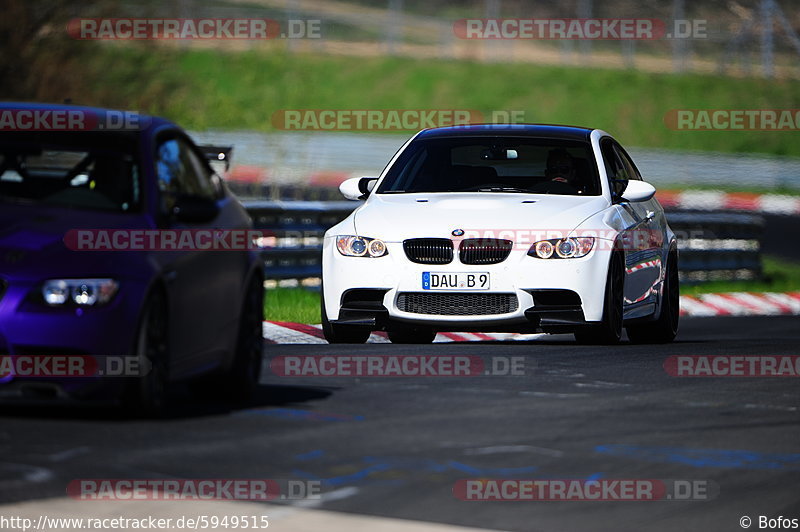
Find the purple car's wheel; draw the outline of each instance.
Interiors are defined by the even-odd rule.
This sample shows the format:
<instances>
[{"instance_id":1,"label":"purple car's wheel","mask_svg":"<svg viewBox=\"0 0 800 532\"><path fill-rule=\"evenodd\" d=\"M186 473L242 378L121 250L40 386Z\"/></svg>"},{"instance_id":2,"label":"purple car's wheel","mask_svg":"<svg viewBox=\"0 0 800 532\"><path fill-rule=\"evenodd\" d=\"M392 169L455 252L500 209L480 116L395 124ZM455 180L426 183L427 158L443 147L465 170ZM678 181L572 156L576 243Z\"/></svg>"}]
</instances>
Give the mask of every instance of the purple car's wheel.
<instances>
[{"instance_id":1,"label":"purple car's wheel","mask_svg":"<svg viewBox=\"0 0 800 532\"><path fill-rule=\"evenodd\" d=\"M166 305L166 299L161 291L155 291L149 298L142 317L137 335L136 352L141 374L133 379L129 386L127 400L127 405L133 413L151 416L159 415L163 412L167 405L169 395L169 378L168 319Z\"/></svg>"},{"instance_id":2,"label":"purple car's wheel","mask_svg":"<svg viewBox=\"0 0 800 532\"><path fill-rule=\"evenodd\" d=\"M262 367L263 349L263 320L264 288L260 277L254 276L250 281L244 298L240 320L234 361L228 376L227 383L232 396L238 399L247 400L253 397L258 387Z\"/></svg>"}]
</instances>

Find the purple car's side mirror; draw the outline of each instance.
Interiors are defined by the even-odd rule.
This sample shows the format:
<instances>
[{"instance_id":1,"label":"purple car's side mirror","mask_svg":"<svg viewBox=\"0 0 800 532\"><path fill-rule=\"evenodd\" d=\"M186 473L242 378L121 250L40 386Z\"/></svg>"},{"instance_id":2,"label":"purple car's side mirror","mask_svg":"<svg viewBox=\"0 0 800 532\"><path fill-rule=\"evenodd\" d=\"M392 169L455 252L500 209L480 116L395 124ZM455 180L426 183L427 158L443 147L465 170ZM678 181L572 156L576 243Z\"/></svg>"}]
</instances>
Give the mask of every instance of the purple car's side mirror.
<instances>
[{"instance_id":1,"label":"purple car's side mirror","mask_svg":"<svg viewBox=\"0 0 800 532\"><path fill-rule=\"evenodd\" d=\"M173 214L178 221L186 223L206 223L215 219L219 212L219 208L213 199L191 196L181 196L177 200L173 209Z\"/></svg>"}]
</instances>

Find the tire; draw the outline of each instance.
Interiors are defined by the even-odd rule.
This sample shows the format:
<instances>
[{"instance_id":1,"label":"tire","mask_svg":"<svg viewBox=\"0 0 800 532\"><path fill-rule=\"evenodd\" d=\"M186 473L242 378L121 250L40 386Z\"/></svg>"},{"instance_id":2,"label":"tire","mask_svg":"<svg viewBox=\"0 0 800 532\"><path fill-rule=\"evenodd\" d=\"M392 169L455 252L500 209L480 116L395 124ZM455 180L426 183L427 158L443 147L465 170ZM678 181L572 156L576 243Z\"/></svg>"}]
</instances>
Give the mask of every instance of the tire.
<instances>
[{"instance_id":1,"label":"tire","mask_svg":"<svg viewBox=\"0 0 800 532\"><path fill-rule=\"evenodd\" d=\"M387 336L391 342L397 344L429 344L433 342L437 333L432 329L425 327L395 326L387 328Z\"/></svg>"},{"instance_id":2,"label":"tire","mask_svg":"<svg viewBox=\"0 0 800 532\"><path fill-rule=\"evenodd\" d=\"M136 352L140 370L143 374L129 381L124 400L126 408L133 414L159 418L164 412L168 404L170 383L169 370L169 329L166 297L160 289L149 295L137 332Z\"/></svg>"},{"instance_id":3,"label":"tire","mask_svg":"<svg viewBox=\"0 0 800 532\"><path fill-rule=\"evenodd\" d=\"M234 359L225 379L229 394L233 398L239 400L250 400L254 396L259 384L259 380L262 368L263 352L263 334L264 290L263 283L258 275L254 275L248 283L242 306L242 312L240 318L234 355Z\"/></svg>"},{"instance_id":4,"label":"tire","mask_svg":"<svg viewBox=\"0 0 800 532\"><path fill-rule=\"evenodd\" d=\"M668 255L667 264L667 271L665 277L665 284L663 288L663 300L659 317L656 321L652 322L632 325L626 327L627 333L631 342L638 344L655 344L672 342L676 336L679 324L680 308L680 291L678 273L678 259L676 250L671 250Z\"/></svg>"},{"instance_id":5,"label":"tire","mask_svg":"<svg viewBox=\"0 0 800 532\"><path fill-rule=\"evenodd\" d=\"M367 342L371 333L369 329L362 327L332 324L328 319L325 306L324 291L324 286L321 290L321 317L323 334L326 340L331 344L362 344Z\"/></svg>"},{"instance_id":6,"label":"tire","mask_svg":"<svg viewBox=\"0 0 800 532\"><path fill-rule=\"evenodd\" d=\"M600 323L585 326L573 333L578 343L585 344L613 345L619 343L622 332L623 310L624 272L624 260L621 253L615 251L610 260L605 290L603 318Z\"/></svg>"}]
</instances>

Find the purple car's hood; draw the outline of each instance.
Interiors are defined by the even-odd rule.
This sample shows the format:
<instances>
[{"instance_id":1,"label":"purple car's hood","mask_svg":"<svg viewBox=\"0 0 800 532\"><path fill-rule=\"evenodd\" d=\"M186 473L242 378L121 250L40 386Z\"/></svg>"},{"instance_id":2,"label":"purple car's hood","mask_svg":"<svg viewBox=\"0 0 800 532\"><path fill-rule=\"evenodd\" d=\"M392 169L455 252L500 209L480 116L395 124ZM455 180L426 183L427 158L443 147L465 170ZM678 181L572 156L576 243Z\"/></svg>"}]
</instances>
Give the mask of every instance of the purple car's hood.
<instances>
[{"instance_id":1,"label":"purple car's hood","mask_svg":"<svg viewBox=\"0 0 800 532\"><path fill-rule=\"evenodd\" d=\"M53 207L34 206L0 203L0 276L23 279L38 279L44 276L86 276L111 273L119 267L119 263L130 258L131 254L127 254L127 259L114 252L72 251L63 242L70 229L83 229L150 228L148 218L144 215L81 210Z\"/></svg>"}]
</instances>

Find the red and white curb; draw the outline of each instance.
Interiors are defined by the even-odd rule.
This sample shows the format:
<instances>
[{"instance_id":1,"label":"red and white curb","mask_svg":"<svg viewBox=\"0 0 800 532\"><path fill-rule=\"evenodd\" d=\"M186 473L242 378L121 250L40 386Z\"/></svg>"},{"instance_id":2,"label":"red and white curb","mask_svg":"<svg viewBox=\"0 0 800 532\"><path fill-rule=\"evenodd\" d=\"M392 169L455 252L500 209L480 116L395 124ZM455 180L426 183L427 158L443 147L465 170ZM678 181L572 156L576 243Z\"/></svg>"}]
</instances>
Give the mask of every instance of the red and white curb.
<instances>
[{"instance_id":1,"label":"red and white curb","mask_svg":"<svg viewBox=\"0 0 800 532\"><path fill-rule=\"evenodd\" d=\"M268 343L289 344L293 343L312 344L326 344L320 325L313 325L285 322L278 322L264 321L263 326L264 337ZM528 340L536 339L546 335L542 334L496 333L471 333L465 332L453 333L438 333L433 343L464 342L489 341ZM371 334L368 343L390 343L385 332L379 331Z\"/></svg>"},{"instance_id":2,"label":"red and white curb","mask_svg":"<svg viewBox=\"0 0 800 532\"><path fill-rule=\"evenodd\" d=\"M800 292L776 293L761 293L733 292L735 293L706 294L695 296L681 296L681 316L687 317L800 315ZM263 333L267 343L286 344L326 344L320 325L314 325L285 322L264 321L263 326ZM493 341L523 341L541 338L544 334L447 332L438 334L434 343ZM390 343L385 332L373 332L367 343Z\"/></svg>"},{"instance_id":3,"label":"red and white curb","mask_svg":"<svg viewBox=\"0 0 800 532\"><path fill-rule=\"evenodd\" d=\"M681 315L689 317L720 316L762 316L795 315L800 314L800 292L775 293L771 292L759 293L735 292L731 293L706 294L695 296L681 296Z\"/></svg>"}]
</instances>

